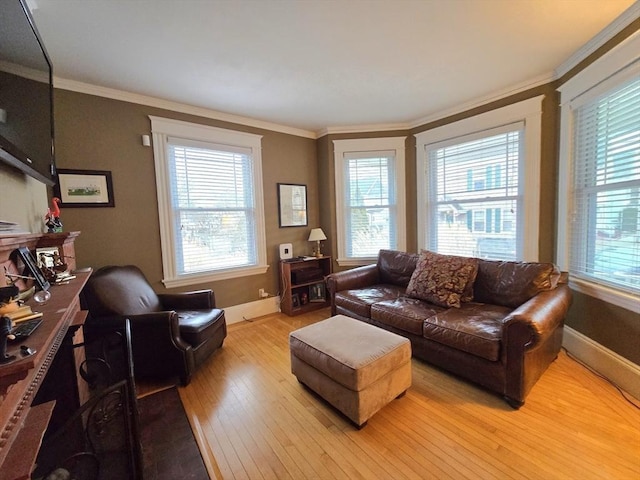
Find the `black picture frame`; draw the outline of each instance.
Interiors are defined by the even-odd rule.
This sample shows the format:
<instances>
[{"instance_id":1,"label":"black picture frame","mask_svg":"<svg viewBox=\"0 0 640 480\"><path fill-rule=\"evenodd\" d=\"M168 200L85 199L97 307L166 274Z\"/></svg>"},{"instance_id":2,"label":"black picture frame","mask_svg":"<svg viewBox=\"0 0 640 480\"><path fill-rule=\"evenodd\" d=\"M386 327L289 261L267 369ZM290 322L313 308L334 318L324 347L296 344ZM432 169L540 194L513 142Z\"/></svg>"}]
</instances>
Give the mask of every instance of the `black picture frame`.
<instances>
[{"instance_id":1,"label":"black picture frame","mask_svg":"<svg viewBox=\"0 0 640 480\"><path fill-rule=\"evenodd\" d=\"M291 298L292 304L292 308L295 309L300 308L301 304L300 302L300 298L298 293L294 293Z\"/></svg>"},{"instance_id":2,"label":"black picture frame","mask_svg":"<svg viewBox=\"0 0 640 480\"><path fill-rule=\"evenodd\" d=\"M326 302L326 287L324 282L319 282L309 286L309 302Z\"/></svg>"},{"instance_id":3,"label":"black picture frame","mask_svg":"<svg viewBox=\"0 0 640 480\"><path fill-rule=\"evenodd\" d=\"M60 199L59 206L68 208L71 207L78 207L82 208L91 207L115 207L112 176L111 171L93 170L57 169L57 182L54 188L54 195Z\"/></svg>"},{"instance_id":4,"label":"black picture frame","mask_svg":"<svg viewBox=\"0 0 640 480\"><path fill-rule=\"evenodd\" d=\"M26 247L18 247L14 252L15 256L14 261L19 270L20 270L19 262L16 260L20 260L24 266L21 274L25 276L31 276L38 287L42 290L49 290L50 284L46 279L37 264L29 249Z\"/></svg>"},{"instance_id":5,"label":"black picture frame","mask_svg":"<svg viewBox=\"0 0 640 480\"><path fill-rule=\"evenodd\" d=\"M303 184L293 184L277 183L278 193L278 202L279 224L280 228L306 226L308 225L307 200L307 187Z\"/></svg>"}]
</instances>

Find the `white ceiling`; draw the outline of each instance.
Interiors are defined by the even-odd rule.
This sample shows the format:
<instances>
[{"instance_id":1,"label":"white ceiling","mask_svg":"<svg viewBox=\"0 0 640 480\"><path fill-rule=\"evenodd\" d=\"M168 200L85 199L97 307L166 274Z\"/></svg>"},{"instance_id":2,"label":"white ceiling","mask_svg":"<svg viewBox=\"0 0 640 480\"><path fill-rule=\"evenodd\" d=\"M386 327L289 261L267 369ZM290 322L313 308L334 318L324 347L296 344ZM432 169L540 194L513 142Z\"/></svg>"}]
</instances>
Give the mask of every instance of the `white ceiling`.
<instances>
[{"instance_id":1,"label":"white ceiling","mask_svg":"<svg viewBox=\"0 0 640 480\"><path fill-rule=\"evenodd\" d=\"M55 77L157 98L315 132L334 127L407 125L469 103L551 79L555 70L635 2L628 0L215 0L36 0L33 16L53 63Z\"/></svg>"}]
</instances>

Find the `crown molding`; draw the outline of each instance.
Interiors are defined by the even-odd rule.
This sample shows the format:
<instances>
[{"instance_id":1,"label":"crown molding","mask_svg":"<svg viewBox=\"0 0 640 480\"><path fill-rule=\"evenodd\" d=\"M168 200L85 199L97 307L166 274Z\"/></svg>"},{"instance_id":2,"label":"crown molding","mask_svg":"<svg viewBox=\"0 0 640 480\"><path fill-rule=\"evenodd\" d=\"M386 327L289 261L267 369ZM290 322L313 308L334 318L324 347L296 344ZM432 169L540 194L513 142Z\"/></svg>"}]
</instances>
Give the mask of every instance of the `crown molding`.
<instances>
[{"instance_id":1,"label":"crown molding","mask_svg":"<svg viewBox=\"0 0 640 480\"><path fill-rule=\"evenodd\" d=\"M478 98L458 106L440 111L419 119L411 123L411 128L416 128L431 122L435 121L468 111L508 97L549 83L555 80L552 71L516 85L492 93L483 97Z\"/></svg>"},{"instance_id":2,"label":"crown molding","mask_svg":"<svg viewBox=\"0 0 640 480\"><path fill-rule=\"evenodd\" d=\"M317 138L330 134L353 133L378 132L385 131L392 131L407 130L411 127L409 123L392 123L390 124L367 124L351 126L339 126L327 127L317 132Z\"/></svg>"},{"instance_id":3,"label":"crown molding","mask_svg":"<svg viewBox=\"0 0 640 480\"><path fill-rule=\"evenodd\" d=\"M317 139L315 132L251 118L218 111L140 94L85 83L54 76L54 88L66 90L149 106L162 109L243 125L306 138Z\"/></svg>"},{"instance_id":4,"label":"crown molding","mask_svg":"<svg viewBox=\"0 0 640 480\"><path fill-rule=\"evenodd\" d=\"M559 66L555 69L555 79L560 78L567 73L617 34L634 21L640 17L640 2L636 1L613 21L590 40Z\"/></svg>"}]
</instances>

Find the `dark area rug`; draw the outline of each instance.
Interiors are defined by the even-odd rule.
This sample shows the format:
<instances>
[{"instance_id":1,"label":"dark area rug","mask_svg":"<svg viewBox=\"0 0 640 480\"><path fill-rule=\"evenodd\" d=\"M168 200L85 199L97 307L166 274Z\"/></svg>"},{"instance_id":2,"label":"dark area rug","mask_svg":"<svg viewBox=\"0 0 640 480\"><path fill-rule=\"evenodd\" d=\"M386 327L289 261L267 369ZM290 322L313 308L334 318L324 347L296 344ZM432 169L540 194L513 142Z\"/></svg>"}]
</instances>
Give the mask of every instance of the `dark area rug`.
<instances>
[{"instance_id":1,"label":"dark area rug","mask_svg":"<svg viewBox=\"0 0 640 480\"><path fill-rule=\"evenodd\" d=\"M148 395L138 400L138 404L140 423L140 433L143 455L144 480L182 479L209 480L208 475L194 436L176 388L169 389Z\"/></svg>"}]
</instances>

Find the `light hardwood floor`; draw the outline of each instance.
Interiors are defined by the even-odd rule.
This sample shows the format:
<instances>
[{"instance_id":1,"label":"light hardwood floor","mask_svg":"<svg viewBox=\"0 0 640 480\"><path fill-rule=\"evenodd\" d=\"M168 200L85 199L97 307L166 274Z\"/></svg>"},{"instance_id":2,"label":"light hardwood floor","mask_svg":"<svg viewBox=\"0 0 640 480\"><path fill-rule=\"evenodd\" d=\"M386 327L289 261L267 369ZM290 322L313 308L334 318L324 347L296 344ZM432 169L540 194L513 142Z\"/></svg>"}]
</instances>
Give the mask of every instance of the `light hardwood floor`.
<instances>
[{"instance_id":1,"label":"light hardwood floor","mask_svg":"<svg viewBox=\"0 0 640 480\"><path fill-rule=\"evenodd\" d=\"M536 385L520 410L515 411L499 398L418 360L413 360L413 384L405 396L394 401L371 418L365 428L358 430L340 414L302 386L290 372L288 332L330 316L328 308L299 317L276 314L254 321L231 325L224 345L195 375L190 385L179 391L212 478L239 479L640 479L640 412L621 397L616 389L562 353Z\"/></svg>"}]
</instances>

